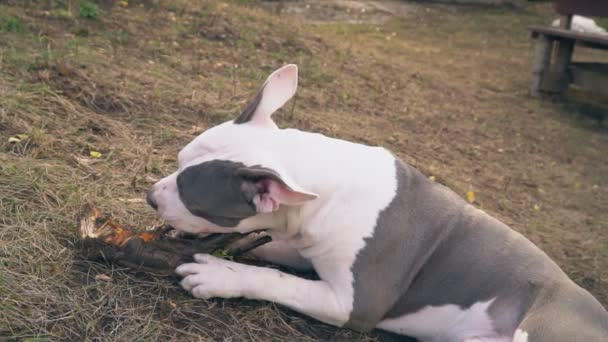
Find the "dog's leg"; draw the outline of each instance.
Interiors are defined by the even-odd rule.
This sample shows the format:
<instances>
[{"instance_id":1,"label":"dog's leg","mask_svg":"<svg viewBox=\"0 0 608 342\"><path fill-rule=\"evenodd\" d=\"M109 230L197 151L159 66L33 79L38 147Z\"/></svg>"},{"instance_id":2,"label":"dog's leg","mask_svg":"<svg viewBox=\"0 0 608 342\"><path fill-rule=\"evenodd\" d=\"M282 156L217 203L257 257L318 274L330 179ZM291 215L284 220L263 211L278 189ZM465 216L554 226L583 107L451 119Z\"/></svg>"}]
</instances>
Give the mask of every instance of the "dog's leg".
<instances>
[{"instance_id":1,"label":"dog's leg","mask_svg":"<svg viewBox=\"0 0 608 342\"><path fill-rule=\"evenodd\" d=\"M591 294L569 281L556 290L546 291L533 305L523 318L514 335L513 342L542 342L567 341L604 342L608 334L608 315L600 303Z\"/></svg>"},{"instance_id":2,"label":"dog's leg","mask_svg":"<svg viewBox=\"0 0 608 342\"><path fill-rule=\"evenodd\" d=\"M273 241L258 247L245 254L247 256L274 264L288 267L303 271L312 269L312 264L300 255L297 250L290 245L286 241L280 240L273 240ZM252 242L260 238L265 233L253 233L248 236L230 245L229 248L236 248Z\"/></svg>"},{"instance_id":3,"label":"dog's leg","mask_svg":"<svg viewBox=\"0 0 608 342\"><path fill-rule=\"evenodd\" d=\"M177 273L184 277L181 284L196 297L206 299L216 297L228 298L241 297L252 299L272 301L285 306L329 324L340 326L347 322L352 308L352 298L346 298L353 290L346 289L342 290L338 284L334 284L321 280L309 280L297 277L271 268L259 267L236 263L204 254L196 254L195 259L196 263L183 264L176 269Z\"/></svg>"},{"instance_id":4,"label":"dog's leg","mask_svg":"<svg viewBox=\"0 0 608 342\"><path fill-rule=\"evenodd\" d=\"M287 243L283 241L273 241L255 249L250 252L251 255L259 259L264 260L279 265L290 267L299 270L308 270L312 269L312 265L308 260L303 258L297 251Z\"/></svg>"}]
</instances>

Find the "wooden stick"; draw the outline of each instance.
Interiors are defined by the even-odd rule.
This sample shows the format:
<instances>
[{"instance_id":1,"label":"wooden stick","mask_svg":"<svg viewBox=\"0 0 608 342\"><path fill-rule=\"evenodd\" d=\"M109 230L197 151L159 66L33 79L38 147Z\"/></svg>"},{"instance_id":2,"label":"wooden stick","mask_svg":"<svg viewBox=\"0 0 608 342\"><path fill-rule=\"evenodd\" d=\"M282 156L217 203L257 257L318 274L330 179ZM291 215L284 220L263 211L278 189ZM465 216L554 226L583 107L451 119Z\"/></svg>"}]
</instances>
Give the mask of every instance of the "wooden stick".
<instances>
[{"instance_id":1,"label":"wooden stick","mask_svg":"<svg viewBox=\"0 0 608 342\"><path fill-rule=\"evenodd\" d=\"M250 243L231 250L231 249L228 250L230 255L235 256L239 256L244 254L254 249L271 241L273 241L271 237L266 235L261 237Z\"/></svg>"},{"instance_id":2,"label":"wooden stick","mask_svg":"<svg viewBox=\"0 0 608 342\"><path fill-rule=\"evenodd\" d=\"M87 205L82 209L78 224L81 236L80 245L80 250L83 257L89 260L102 260L139 271L160 274L172 274L175 268L184 263L192 262L194 253L215 253L220 252L221 256L232 257L239 256L271 241L270 236L264 236L233 249L225 249L227 245L244 238L247 234L232 233L228 234L212 234L203 238L170 236L173 228L169 226L156 227L142 232L138 232L131 228L118 224L111 216L103 214L92 205Z\"/></svg>"}]
</instances>

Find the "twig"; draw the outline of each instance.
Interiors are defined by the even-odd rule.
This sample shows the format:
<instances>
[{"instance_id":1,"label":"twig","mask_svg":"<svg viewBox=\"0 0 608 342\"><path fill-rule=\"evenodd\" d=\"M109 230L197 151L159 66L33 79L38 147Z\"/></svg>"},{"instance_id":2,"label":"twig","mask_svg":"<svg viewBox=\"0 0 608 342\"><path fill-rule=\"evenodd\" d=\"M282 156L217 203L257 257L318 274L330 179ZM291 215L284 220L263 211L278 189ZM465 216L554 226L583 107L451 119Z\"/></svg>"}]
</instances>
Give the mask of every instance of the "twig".
<instances>
[{"instance_id":1,"label":"twig","mask_svg":"<svg viewBox=\"0 0 608 342\"><path fill-rule=\"evenodd\" d=\"M78 227L81 235L80 250L84 258L91 260L103 260L140 271L165 274L171 274L176 267L184 263L193 262L193 254L221 252L220 256L232 257L239 256L271 241L270 236L264 236L233 249L226 249L227 246L247 236L247 234L232 233L228 234L212 234L203 238L188 238L171 236L172 227L165 225L141 232L137 232L130 228L118 224L111 216L102 214L96 207L90 204L84 207L79 217Z\"/></svg>"}]
</instances>

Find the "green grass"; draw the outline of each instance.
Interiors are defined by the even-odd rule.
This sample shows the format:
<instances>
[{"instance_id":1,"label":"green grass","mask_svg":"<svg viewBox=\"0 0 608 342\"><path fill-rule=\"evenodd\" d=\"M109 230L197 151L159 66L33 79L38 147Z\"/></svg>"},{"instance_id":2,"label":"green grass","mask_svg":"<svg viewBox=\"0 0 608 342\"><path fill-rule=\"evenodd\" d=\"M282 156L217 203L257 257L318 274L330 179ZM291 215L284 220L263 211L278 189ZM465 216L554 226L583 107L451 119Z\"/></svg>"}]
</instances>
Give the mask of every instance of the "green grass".
<instances>
[{"instance_id":1,"label":"green grass","mask_svg":"<svg viewBox=\"0 0 608 342\"><path fill-rule=\"evenodd\" d=\"M21 20L19 18L15 17L0 17L0 32L4 32L7 33L13 32L14 33L23 31L23 24Z\"/></svg>"},{"instance_id":2,"label":"green grass","mask_svg":"<svg viewBox=\"0 0 608 342\"><path fill-rule=\"evenodd\" d=\"M80 17L88 19L97 19L100 13L99 7L95 3L88 1L84 0L80 5L80 7L79 11Z\"/></svg>"}]
</instances>

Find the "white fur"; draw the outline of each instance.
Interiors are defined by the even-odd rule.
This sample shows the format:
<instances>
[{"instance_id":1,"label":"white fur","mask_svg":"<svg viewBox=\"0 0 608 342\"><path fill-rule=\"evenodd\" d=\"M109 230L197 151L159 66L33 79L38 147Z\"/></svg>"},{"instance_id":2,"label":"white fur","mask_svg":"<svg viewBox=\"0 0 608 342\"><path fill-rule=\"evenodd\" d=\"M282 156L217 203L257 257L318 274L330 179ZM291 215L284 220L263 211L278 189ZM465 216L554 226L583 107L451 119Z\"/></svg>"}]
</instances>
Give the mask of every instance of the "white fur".
<instances>
[{"instance_id":1,"label":"white fur","mask_svg":"<svg viewBox=\"0 0 608 342\"><path fill-rule=\"evenodd\" d=\"M471 341L488 342L492 341L501 342L506 342L510 341L510 337L504 336L498 336L495 332L487 310L494 300L474 303L471 307L463 310L457 305L427 306L414 313L399 317L381 321L377 327L397 333L415 337L422 341Z\"/></svg>"},{"instance_id":2,"label":"white fur","mask_svg":"<svg viewBox=\"0 0 608 342\"><path fill-rule=\"evenodd\" d=\"M517 329L513 337L512 342L528 342L528 333L523 330L519 329Z\"/></svg>"},{"instance_id":3,"label":"white fur","mask_svg":"<svg viewBox=\"0 0 608 342\"><path fill-rule=\"evenodd\" d=\"M313 281L300 278L271 269L239 264L207 256L198 256L195 263L182 265L177 271L187 276L183 282L184 288L201 298L242 296L276 302L328 323L340 326L347 322L353 307L354 296L352 268L357 254L364 246L364 239L372 235L378 215L390 202L395 195L397 184L394 158L386 149L358 144L293 129L279 129L273 124L259 124L265 120L271 120L269 111L288 100L295 90L282 88L297 85L297 69L287 67L272 74L266 82L262 100L263 107L255 113L254 121L243 124L235 124L230 121L207 130L182 149L178 157L178 172L189 166L212 160L226 160L239 162L248 166L259 165L274 170L291 189L316 195L314 199L297 206L281 205L278 210L267 214L259 214L244 220L235 228L223 228L190 214L181 201L177 192L176 173L158 182L153 189L159 212L175 229L193 232L246 232L264 228L276 240L283 240L313 265L322 280ZM266 100L274 95L279 99Z\"/></svg>"},{"instance_id":4,"label":"white fur","mask_svg":"<svg viewBox=\"0 0 608 342\"><path fill-rule=\"evenodd\" d=\"M249 270L236 263L230 267L239 269L239 274L230 279L232 286L243 287L237 290L229 286L220 294L222 286L203 291L199 289L196 295L204 297L211 296L230 297L237 293L246 293L249 298L272 300L328 323L340 326L347 321L353 306L353 277L351 269L359 250L364 247L364 238L371 236L379 212L388 205L395 194L397 184L394 158L388 151L294 130L270 130L263 136L256 136L257 131L248 132L262 152L257 155L275 156L264 163L248 160L248 153L211 154L204 156L193 156L196 164L207 158L241 161L247 165L259 164L277 170L296 170L290 174L292 181L319 194L319 198L296 207L281 207L279 211L267 216L258 215L242 221L234 230L241 232L267 228L270 235L278 239L286 240L303 257L313 264L322 281L314 282L284 274L277 277L278 271ZM202 219L189 215L176 216L162 209L162 191L157 191L160 212L165 214L168 221L178 229L195 226ZM199 269L201 280L207 278L212 270L207 266ZM296 153L292 151L305 147L318 153ZM376 185L374 191L370 191L368 185L371 179ZM257 278L260 283L273 284L273 286L255 286ZM182 207L175 202L166 207ZM246 126L236 125L238 129ZM236 154L241 158L233 159ZM314 167L304 168L307 164ZM184 159L185 165L190 163Z\"/></svg>"},{"instance_id":5,"label":"white fur","mask_svg":"<svg viewBox=\"0 0 608 342\"><path fill-rule=\"evenodd\" d=\"M254 113L252 123L276 127L270 118L273 113L284 105L295 93L297 89L298 79L298 70L296 65L291 64L283 67L273 72L268 78L263 86L263 96Z\"/></svg>"},{"instance_id":6,"label":"white fur","mask_svg":"<svg viewBox=\"0 0 608 342\"><path fill-rule=\"evenodd\" d=\"M264 260L274 264L286 266L300 270L308 270L312 269L312 264L306 259L301 256L296 249L291 246L286 240L274 240L257 248L248 253L252 256L261 260Z\"/></svg>"},{"instance_id":7,"label":"white fur","mask_svg":"<svg viewBox=\"0 0 608 342\"><path fill-rule=\"evenodd\" d=\"M604 35L608 34L608 32L602 27L601 27L591 18L586 17L578 15L573 15L571 29L579 32L597 34ZM560 19L555 19L552 24L552 26L557 27L560 25Z\"/></svg>"},{"instance_id":8,"label":"white fur","mask_svg":"<svg viewBox=\"0 0 608 342\"><path fill-rule=\"evenodd\" d=\"M183 264L176 269L177 273L185 277L182 281L182 286L196 297L205 299L216 297L228 298L239 297L271 301L284 305L292 309L306 314L321 321L339 326L343 324L348 317L335 291L327 282L321 281L308 280L284 273L275 269L245 265L217 258L209 255L197 254L195 257L196 263Z\"/></svg>"}]
</instances>

